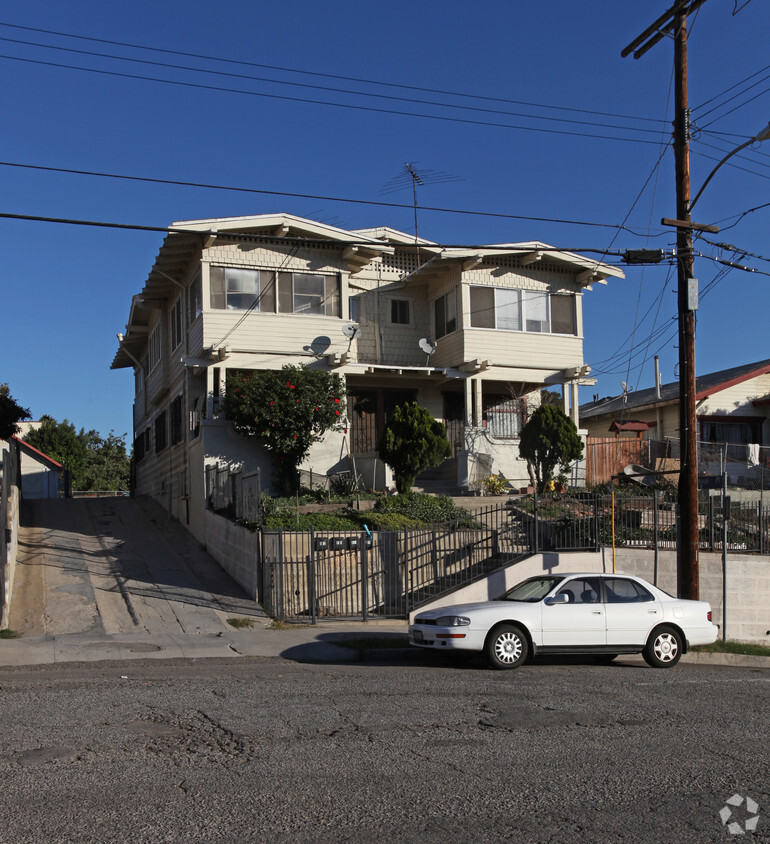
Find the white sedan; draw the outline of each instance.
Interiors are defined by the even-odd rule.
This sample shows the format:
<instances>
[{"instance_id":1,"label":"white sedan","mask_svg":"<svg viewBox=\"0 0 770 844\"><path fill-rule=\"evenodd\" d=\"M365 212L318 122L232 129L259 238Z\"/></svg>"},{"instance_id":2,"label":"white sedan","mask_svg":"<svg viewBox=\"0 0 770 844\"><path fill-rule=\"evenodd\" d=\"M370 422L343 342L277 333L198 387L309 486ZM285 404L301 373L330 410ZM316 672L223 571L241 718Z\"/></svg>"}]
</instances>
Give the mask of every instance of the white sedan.
<instances>
[{"instance_id":1,"label":"white sedan","mask_svg":"<svg viewBox=\"0 0 770 844\"><path fill-rule=\"evenodd\" d=\"M417 614L409 629L410 644L435 651L482 651L492 667L502 669L519 667L530 655L559 654L591 654L602 660L610 660L621 654L642 653L648 665L660 668L673 667L691 646L714 643L719 630L712 622L711 608L708 602L677 599L638 577L618 574L573 573L532 577L512 588L497 600L433 608Z\"/></svg>"}]
</instances>

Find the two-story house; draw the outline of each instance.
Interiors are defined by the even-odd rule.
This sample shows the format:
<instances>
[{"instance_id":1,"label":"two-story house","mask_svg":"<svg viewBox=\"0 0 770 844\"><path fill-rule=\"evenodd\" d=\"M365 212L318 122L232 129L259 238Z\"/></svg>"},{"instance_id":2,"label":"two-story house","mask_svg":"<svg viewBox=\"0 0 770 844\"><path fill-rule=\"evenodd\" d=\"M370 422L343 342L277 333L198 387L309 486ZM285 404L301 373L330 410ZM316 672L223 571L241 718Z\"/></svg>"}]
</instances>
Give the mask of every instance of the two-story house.
<instances>
[{"instance_id":1,"label":"two-story house","mask_svg":"<svg viewBox=\"0 0 770 844\"><path fill-rule=\"evenodd\" d=\"M385 488L390 480L387 469L377 458L376 445L388 415L399 402L415 399L446 425L457 461L457 482L462 486L481 473L500 472L525 486L529 477L518 453L518 434L542 387L561 388L565 410L577 422L577 385L586 382L583 348L582 297L591 284L624 274L617 268L536 242L449 249L389 228L349 231L286 214L177 222L170 229L141 292L133 297L129 319L111 368L133 367L135 374L135 491L156 497L175 516L190 524L205 505L204 472L213 463L241 466L247 472L261 465L268 489L271 461L259 444L237 435L220 411L228 370L278 369L288 362L326 368L344 375L349 398L347 431L328 435L312 449L306 467L317 476L348 468L351 456L367 487Z\"/></svg>"}]
</instances>

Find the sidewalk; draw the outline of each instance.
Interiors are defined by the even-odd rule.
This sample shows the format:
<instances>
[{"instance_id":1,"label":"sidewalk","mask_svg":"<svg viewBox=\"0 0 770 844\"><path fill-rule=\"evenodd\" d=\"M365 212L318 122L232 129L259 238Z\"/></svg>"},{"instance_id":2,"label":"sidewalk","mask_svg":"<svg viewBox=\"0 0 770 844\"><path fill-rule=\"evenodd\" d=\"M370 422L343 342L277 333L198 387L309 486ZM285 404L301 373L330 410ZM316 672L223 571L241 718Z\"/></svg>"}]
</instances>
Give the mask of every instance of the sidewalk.
<instances>
[{"instance_id":1,"label":"sidewalk","mask_svg":"<svg viewBox=\"0 0 770 844\"><path fill-rule=\"evenodd\" d=\"M320 662L347 662L360 660L360 652L337 644L345 639L404 638L407 632L407 622L398 620L361 622L322 621L316 625L287 625L281 629L269 629L266 622L259 620L253 628L215 633L187 634L183 633L169 634L125 633L118 635L80 633L49 636L23 636L17 639L0 640L0 666L17 666L51 664L67 662L92 662L108 660L199 658L216 657L279 657L297 661ZM400 648L400 654L417 653Z\"/></svg>"},{"instance_id":2,"label":"sidewalk","mask_svg":"<svg viewBox=\"0 0 770 844\"><path fill-rule=\"evenodd\" d=\"M407 622L398 620L350 621L322 621L315 625L287 625L281 629L271 629L261 619L253 628L215 633L189 634L124 634L116 636L78 633L53 636L24 636L18 639L0 640L0 667L57 664L67 662L127 661L134 659L198 659L214 657L251 658L281 658L297 662L346 663L362 661L361 645L365 646L364 661L375 658L378 663L403 664L412 660L430 659L430 653L414 648L380 646L366 650L366 640L395 638L401 642L407 633ZM680 663L760 669L770 667L770 660L765 657L715 653L687 653L682 658ZM643 661L641 655L620 656L615 664ZM343 646L344 640L355 640L360 644L356 649Z\"/></svg>"}]
</instances>

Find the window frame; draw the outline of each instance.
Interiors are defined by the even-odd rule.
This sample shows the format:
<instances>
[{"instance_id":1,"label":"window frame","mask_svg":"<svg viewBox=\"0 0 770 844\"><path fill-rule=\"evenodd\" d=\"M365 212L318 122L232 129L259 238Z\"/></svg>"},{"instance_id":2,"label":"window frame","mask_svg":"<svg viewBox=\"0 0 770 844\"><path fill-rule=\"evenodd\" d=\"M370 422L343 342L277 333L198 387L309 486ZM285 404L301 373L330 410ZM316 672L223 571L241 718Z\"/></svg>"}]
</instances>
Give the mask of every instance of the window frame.
<instances>
[{"instance_id":1,"label":"window frame","mask_svg":"<svg viewBox=\"0 0 770 844\"><path fill-rule=\"evenodd\" d=\"M569 337L578 337L577 310L577 296L573 293L557 293L526 288L509 288L481 285L470 285L470 328L485 330L506 331L529 334L546 334ZM569 298L571 305L572 329L567 332L554 327L553 303L556 298L563 300ZM560 314L558 323L559 327L567 324L564 314ZM542 310L545 310L545 318L533 319L535 315L542 316ZM481 300L489 298L491 292L491 305ZM474 295L474 291L485 291Z\"/></svg>"},{"instance_id":2,"label":"window frame","mask_svg":"<svg viewBox=\"0 0 770 844\"><path fill-rule=\"evenodd\" d=\"M458 330L457 288L455 287L441 296L434 300L434 306L433 310L434 322L435 336L437 340L450 334ZM453 309L453 316L449 319L448 314ZM452 307L448 307L451 301ZM442 313L438 314L441 309Z\"/></svg>"},{"instance_id":3,"label":"window frame","mask_svg":"<svg viewBox=\"0 0 770 844\"><path fill-rule=\"evenodd\" d=\"M394 297L390 297L390 306L389 325L411 326L412 322L412 300L408 298ZM403 316L402 307L406 308L406 320L400 319L395 319L396 316Z\"/></svg>"},{"instance_id":4,"label":"window frame","mask_svg":"<svg viewBox=\"0 0 770 844\"><path fill-rule=\"evenodd\" d=\"M172 352L176 350L182 343L184 335L183 318L183 294L180 295L172 307L169 316L169 327L170 347Z\"/></svg>"}]
</instances>

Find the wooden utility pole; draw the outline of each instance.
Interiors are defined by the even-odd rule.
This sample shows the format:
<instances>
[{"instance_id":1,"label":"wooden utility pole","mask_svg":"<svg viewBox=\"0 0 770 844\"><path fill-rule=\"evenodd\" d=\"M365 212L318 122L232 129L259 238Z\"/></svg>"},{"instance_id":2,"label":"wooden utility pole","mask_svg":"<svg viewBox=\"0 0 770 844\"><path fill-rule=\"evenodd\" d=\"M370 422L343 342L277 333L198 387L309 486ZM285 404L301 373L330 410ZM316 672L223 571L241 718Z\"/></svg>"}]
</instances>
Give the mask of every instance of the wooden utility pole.
<instances>
[{"instance_id":1,"label":"wooden utility pole","mask_svg":"<svg viewBox=\"0 0 770 844\"><path fill-rule=\"evenodd\" d=\"M690 213L689 120L687 54L687 15L703 4L706 0L679 0L621 52L623 58L633 51L635 58L639 58L664 37L673 36L675 46L675 105L674 138L677 214L676 226L677 232L679 359L679 383L680 471L678 491L680 516L678 590L681 597L695 599L699 598L698 476L695 367L695 311L697 307L697 280L693 278L693 249Z\"/></svg>"},{"instance_id":2,"label":"wooden utility pole","mask_svg":"<svg viewBox=\"0 0 770 844\"><path fill-rule=\"evenodd\" d=\"M679 590L682 597L697 600L699 596L698 484L695 353L695 310L697 306L697 282L693 277L693 240L691 227L677 227L679 362L680 393L679 402L680 452L680 473L678 489L680 519ZM677 212L677 219L690 224L689 109L688 100L687 39L687 17L683 11L676 11L675 16L674 36L675 46L675 106L674 139Z\"/></svg>"}]
</instances>

